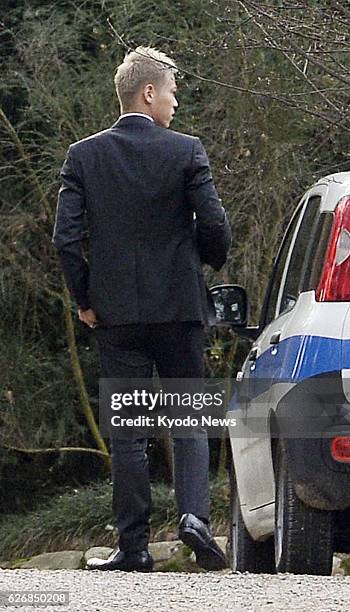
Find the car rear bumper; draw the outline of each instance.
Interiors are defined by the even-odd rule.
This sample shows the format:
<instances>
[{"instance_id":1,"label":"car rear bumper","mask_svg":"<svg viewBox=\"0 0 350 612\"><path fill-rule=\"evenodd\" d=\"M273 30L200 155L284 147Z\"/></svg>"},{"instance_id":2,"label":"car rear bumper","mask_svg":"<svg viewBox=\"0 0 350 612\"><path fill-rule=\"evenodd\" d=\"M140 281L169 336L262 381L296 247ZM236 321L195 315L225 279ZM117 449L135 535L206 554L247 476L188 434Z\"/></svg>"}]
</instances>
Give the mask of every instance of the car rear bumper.
<instances>
[{"instance_id":1,"label":"car rear bumper","mask_svg":"<svg viewBox=\"0 0 350 612\"><path fill-rule=\"evenodd\" d=\"M343 510L350 507L350 464L340 464L332 459L329 449L330 439L317 439L289 439L286 444L287 448L288 462L297 495L304 503L315 508L326 510Z\"/></svg>"},{"instance_id":2,"label":"car rear bumper","mask_svg":"<svg viewBox=\"0 0 350 612\"><path fill-rule=\"evenodd\" d=\"M343 510L350 507L350 463L336 461L331 455L331 443L335 436L350 436L350 406L343 392L341 372L333 372L328 374L305 380L294 387L283 399L276 411L278 433L285 441L289 467L297 495L306 504L316 508L327 510ZM293 428L293 422L298 424ZM300 437L295 434L298 430Z\"/></svg>"}]
</instances>

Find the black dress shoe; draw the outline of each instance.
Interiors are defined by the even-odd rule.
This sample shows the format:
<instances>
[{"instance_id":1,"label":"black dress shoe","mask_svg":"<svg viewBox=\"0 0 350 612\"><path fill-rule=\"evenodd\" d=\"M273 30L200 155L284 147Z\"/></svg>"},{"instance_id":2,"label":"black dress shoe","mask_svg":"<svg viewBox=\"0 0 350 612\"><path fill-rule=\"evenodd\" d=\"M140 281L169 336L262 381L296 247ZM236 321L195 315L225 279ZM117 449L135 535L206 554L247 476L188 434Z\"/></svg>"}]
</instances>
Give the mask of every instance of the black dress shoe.
<instances>
[{"instance_id":1,"label":"black dress shoe","mask_svg":"<svg viewBox=\"0 0 350 612\"><path fill-rule=\"evenodd\" d=\"M96 569L104 571L112 571L119 570L128 572L128 571L151 572L153 568L153 559L150 553L146 550L135 552L121 551L118 549L111 553L107 560L96 558L92 558L88 560L86 567L91 570Z\"/></svg>"},{"instance_id":2,"label":"black dress shoe","mask_svg":"<svg viewBox=\"0 0 350 612\"><path fill-rule=\"evenodd\" d=\"M205 569L211 571L215 571L224 569L228 567L226 556L216 543L207 525L195 515L189 513L183 515L180 521L179 528L179 536L181 540L195 552L197 565Z\"/></svg>"}]
</instances>

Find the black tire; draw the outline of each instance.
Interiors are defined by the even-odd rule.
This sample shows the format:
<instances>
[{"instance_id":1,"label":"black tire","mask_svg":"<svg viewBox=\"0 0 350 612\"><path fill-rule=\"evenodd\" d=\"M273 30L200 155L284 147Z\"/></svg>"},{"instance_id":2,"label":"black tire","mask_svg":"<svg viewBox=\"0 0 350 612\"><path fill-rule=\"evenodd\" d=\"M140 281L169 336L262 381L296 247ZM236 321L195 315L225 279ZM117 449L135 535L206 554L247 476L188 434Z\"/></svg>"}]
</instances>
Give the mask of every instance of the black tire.
<instances>
[{"instance_id":1,"label":"black tire","mask_svg":"<svg viewBox=\"0 0 350 612\"><path fill-rule=\"evenodd\" d=\"M332 513L307 506L297 497L288 466L286 447L284 442L280 440L277 447L275 459L276 487L275 540L275 563L277 572L287 572L297 574L330 575L332 571L333 548L332 525L333 520Z\"/></svg>"},{"instance_id":2,"label":"black tire","mask_svg":"<svg viewBox=\"0 0 350 612\"><path fill-rule=\"evenodd\" d=\"M228 542L227 554L232 571L258 573L275 573L274 552L274 546L273 537L263 542L256 542L250 535L245 526L241 512L233 465L230 469L230 529Z\"/></svg>"}]
</instances>

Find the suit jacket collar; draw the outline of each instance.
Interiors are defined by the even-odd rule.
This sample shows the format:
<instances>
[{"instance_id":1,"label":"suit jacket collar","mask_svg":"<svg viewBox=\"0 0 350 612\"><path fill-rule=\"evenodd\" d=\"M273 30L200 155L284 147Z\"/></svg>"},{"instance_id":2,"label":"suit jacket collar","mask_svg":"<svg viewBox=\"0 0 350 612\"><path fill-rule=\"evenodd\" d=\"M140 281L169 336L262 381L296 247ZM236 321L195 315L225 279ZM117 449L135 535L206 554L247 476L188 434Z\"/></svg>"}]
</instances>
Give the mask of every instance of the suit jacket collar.
<instances>
[{"instance_id":1,"label":"suit jacket collar","mask_svg":"<svg viewBox=\"0 0 350 612\"><path fill-rule=\"evenodd\" d=\"M149 119L145 116L139 115L122 115L112 126L112 128L128 127L147 128L151 128L155 126L154 121Z\"/></svg>"}]
</instances>

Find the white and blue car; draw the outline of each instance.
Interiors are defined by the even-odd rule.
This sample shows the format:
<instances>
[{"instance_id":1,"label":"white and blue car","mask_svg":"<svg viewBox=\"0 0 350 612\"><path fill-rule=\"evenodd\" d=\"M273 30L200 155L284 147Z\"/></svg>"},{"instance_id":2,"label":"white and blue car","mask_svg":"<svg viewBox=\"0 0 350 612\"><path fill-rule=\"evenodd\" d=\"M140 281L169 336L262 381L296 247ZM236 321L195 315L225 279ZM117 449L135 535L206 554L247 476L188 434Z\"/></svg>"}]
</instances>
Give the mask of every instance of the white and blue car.
<instances>
[{"instance_id":1,"label":"white and blue car","mask_svg":"<svg viewBox=\"0 0 350 612\"><path fill-rule=\"evenodd\" d=\"M236 416L237 426L229 430L232 455L231 482L231 523L229 552L234 570L256 572L287 572L305 574L331 574L333 552L350 552L350 172L331 175L319 180L301 199L290 222L277 255L258 326L247 327L247 297L244 289L236 285L223 285L212 288L218 323L229 324L236 333L252 340L251 349L237 377L235 393L229 408Z\"/></svg>"}]
</instances>

